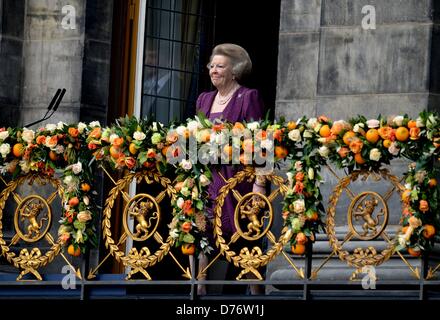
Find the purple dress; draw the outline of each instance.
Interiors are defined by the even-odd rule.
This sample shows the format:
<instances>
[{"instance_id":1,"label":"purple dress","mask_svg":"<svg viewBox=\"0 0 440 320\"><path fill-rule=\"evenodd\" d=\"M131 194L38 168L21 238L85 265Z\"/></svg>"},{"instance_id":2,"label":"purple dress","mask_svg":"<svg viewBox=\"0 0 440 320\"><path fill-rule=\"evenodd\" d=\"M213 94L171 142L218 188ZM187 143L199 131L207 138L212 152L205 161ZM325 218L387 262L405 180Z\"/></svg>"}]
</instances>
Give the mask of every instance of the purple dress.
<instances>
[{"instance_id":1,"label":"purple dress","mask_svg":"<svg viewBox=\"0 0 440 320\"><path fill-rule=\"evenodd\" d=\"M196 106L197 112L202 112L212 121L216 118L221 118L233 123L244 121L249 122L253 120L261 120L264 115L264 106L260 96L257 90L244 87L240 87L233 95L230 101L223 111L224 112L212 113L210 111L218 90L202 93L198 98ZM229 179L235 175L239 169L235 169L231 166L223 165L217 170L212 170L213 177L213 181L208 187L209 196L212 201L212 206L207 209L209 218L213 217L213 211L220 188L226 184L218 172L222 174L225 179ZM222 210L222 226L223 236L227 238L231 237L236 230L234 223L234 212L237 202L230 191L226 198ZM241 183L236 189L243 195L252 191L252 183Z\"/></svg>"}]
</instances>

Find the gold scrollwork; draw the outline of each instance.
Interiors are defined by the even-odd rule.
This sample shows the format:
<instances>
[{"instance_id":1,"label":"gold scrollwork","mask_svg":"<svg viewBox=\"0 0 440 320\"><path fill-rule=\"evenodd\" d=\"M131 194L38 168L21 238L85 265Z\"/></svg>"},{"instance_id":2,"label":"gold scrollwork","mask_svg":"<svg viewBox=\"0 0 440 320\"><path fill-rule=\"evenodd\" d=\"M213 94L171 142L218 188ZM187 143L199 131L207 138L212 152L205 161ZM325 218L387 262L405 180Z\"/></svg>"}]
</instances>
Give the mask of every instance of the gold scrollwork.
<instances>
[{"instance_id":1,"label":"gold scrollwork","mask_svg":"<svg viewBox=\"0 0 440 320\"><path fill-rule=\"evenodd\" d=\"M109 249L109 254L95 269L89 272L88 279L93 278L96 271L109 255L114 256L117 261L122 261L124 266L132 268L132 270L125 279L129 280L134 273L141 272L148 280L152 280L145 269L154 265L159 262L168 254L171 247L174 243L174 239L170 237L164 242L161 235L156 231L160 218L160 211L158 203L161 203L166 193L171 199L175 191L169 179L160 175L158 172L144 171L143 172L129 173L115 183L115 187L110 192L106 200L106 205L103 211L103 218L102 225L105 244ZM117 243L112 237L111 230L111 220L112 210L115 200L121 192L127 203L125 207L123 219L124 231L121 237ZM149 184L155 182L161 185L165 189L154 198L147 194L139 194L130 199L124 190L134 179L139 183L144 180ZM131 236L135 241L144 241L151 236L160 244L160 248L151 255L149 248L143 247L139 253L136 248L132 248L128 255L118 247L127 240L127 236ZM127 221L131 216L135 216L135 225L136 233L131 232L128 226ZM154 219L156 223L152 231L149 230Z\"/></svg>"},{"instance_id":2,"label":"gold scrollwork","mask_svg":"<svg viewBox=\"0 0 440 320\"><path fill-rule=\"evenodd\" d=\"M267 180L273 182L278 188L267 197L261 194L255 193L251 193L241 196L234 188L246 179L251 180L255 178L255 169L252 167L245 167L243 171L238 172L234 177L230 178L220 190L214 210L215 216L214 231L221 254L225 255L227 260L237 266L243 269L236 279L239 280L247 273L253 273L257 278L261 280L263 276L256 270L260 267L266 265L271 261L279 254L290 239L292 235L285 226L282 230L278 241L270 230L270 226L272 222L273 211L271 203L280 191L284 196L288 189L284 182L284 178L271 174L266 176ZM239 203L236 207L234 219L237 230L228 242L223 236L221 216L225 198L231 191ZM248 247L243 247L238 254L230 248L230 245L242 237L249 240L254 241L265 235L271 241L272 245L270 249L265 253L258 247L254 247L251 251ZM246 222L246 232L240 226L240 218L244 218ZM265 215L268 217L268 227L262 229ZM269 216L265 213L261 214L260 210L263 211L263 199L264 201L264 206L269 208L268 212ZM261 201L261 207L257 202Z\"/></svg>"},{"instance_id":3,"label":"gold scrollwork","mask_svg":"<svg viewBox=\"0 0 440 320\"><path fill-rule=\"evenodd\" d=\"M60 252L61 248L61 244L55 241L48 231L51 223L51 210L50 205L57 195L62 198L63 189L61 183L58 179L38 174L29 174L19 177L8 183L6 187L2 192L0 198L0 243L1 253L6 257L7 261L19 269L24 269L16 279L20 281L25 274L30 273L34 275L38 280L43 280L37 269L46 265L51 262ZM17 208L14 215L14 225L16 233L9 244L3 239L2 224L3 211L7 200L12 195L17 204ZM56 190L46 199L36 195L32 195L23 199L15 190L26 181L29 181L29 184L33 184L35 180L41 185L46 185L48 181ZM43 238L43 236L52 247L43 255L39 248L32 248L30 252L26 249L22 249L18 256L10 249L21 239L29 243L33 243ZM25 234L21 231L20 223L24 224ZM40 214L46 206L47 214ZM46 225L42 231L43 225Z\"/></svg>"},{"instance_id":4,"label":"gold scrollwork","mask_svg":"<svg viewBox=\"0 0 440 320\"><path fill-rule=\"evenodd\" d=\"M364 192L353 198L348 211L348 216L349 230L342 244L337 240L335 229L335 223L336 205L343 190L348 188L350 183L357 180L361 175L365 181L371 174L375 180L384 179L390 181L393 186L392 190L396 189L402 191L403 187L396 176L392 175L386 170L382 169L377 172L363 171L355 171L340 180L334 189L330 198L329 205L327 212L327 234L334 253L337 253L340 259L355 267L360 268L371 265L375 266L381 264L389 259L394 252L395 245L389 238L385 230L388 220L388 209L386 201L391 194L390 192L385 198L372 191ZM367 251L361 248L357 248L352 254L343 249L343 244L355 236L362 240L370 240L382 236L388 245L382 252L378 252L372 247L368 247ZM364 232L360 235L353 223L357 216L363 220L361 227ZM380 200L382 208L378 215L373 215ZM380 219L384 219L378 228Z\"/></svg>"}]
</instances>

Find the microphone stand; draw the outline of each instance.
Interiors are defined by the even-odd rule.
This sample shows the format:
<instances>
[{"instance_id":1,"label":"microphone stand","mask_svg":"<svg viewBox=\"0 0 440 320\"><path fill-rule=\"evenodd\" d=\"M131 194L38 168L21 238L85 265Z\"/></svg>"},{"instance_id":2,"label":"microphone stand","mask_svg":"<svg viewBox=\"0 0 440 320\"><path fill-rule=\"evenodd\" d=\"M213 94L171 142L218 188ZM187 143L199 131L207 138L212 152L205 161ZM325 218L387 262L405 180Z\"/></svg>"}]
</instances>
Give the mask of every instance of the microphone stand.
<instances>
[{"instance_id":1,"label":"microphone stand","mask_svg":"<svg viewBox=\"0 0 440 320\"><path fill-rule=\"evenodd\" d=\"M36 121L31 123L24 126L22 127L29 127L39 123L48 119L55 113L59 106L63 97L66 92L66 90L64 87L62 90L59 88L54 96L51 101L49 105L45 114L42 119ZM50 111L52 111L49 116L48 115Z\"/></svg>"}]
</instances>

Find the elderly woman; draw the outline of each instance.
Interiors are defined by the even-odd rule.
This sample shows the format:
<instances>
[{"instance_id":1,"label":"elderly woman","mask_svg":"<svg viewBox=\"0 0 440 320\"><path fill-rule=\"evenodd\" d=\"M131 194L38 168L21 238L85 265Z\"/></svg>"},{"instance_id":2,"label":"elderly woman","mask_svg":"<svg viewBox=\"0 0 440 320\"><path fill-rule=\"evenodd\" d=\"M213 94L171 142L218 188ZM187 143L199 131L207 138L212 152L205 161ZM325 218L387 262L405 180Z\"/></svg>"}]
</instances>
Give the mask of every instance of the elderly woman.
<instances>
[{"instance_id":1,"label":"elderly woman","mask_svg":"<svg viewBox=\"0 0 440 320\"><path fill-rule=\"evenodd\" d=\"M239 46L234 44L225 43L218 45L214 48L208 64L209 73L212 83L216 90L202 93L198 98L196 106L197 111L202 112L212 121L219 119L225 120L233 123L244 121L260 120L264 114L264 105L257 90L244 87L239 84L244 75L250 73L252 67L252 63L246 50ZM213 170L213 181L208 188L209 196L212 201L212 205L208 209L208 217L212 219L216 199L220 189L225 183L220 174L226 179L234 176L237 171L230 166L222 165L220 168ZM222 226L223 236L227 239L231 237L236 231L234 223L234 211L237 203L230 193L225 200L222 210ZM265 193L265 185L260 181L253 184L246 183L242 183L238 189L241 194L245 194L252 191L256 192ZM207 264L208 258L202 254L199 257L199 269L204 268ZM206 290L204 286L199 286L198 290L199 294L205 294ZM255 291L255 287L251 287L251 291Z\"/></svg>"}]
</instances>

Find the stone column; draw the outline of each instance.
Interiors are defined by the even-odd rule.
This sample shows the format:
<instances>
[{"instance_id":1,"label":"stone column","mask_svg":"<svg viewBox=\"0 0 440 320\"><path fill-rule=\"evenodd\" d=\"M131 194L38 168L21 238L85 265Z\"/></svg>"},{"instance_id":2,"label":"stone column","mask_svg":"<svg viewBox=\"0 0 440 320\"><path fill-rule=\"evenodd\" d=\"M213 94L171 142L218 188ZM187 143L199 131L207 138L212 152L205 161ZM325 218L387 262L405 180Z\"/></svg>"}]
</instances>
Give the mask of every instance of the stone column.
<instances>
[{"instance_id":1,"label":"stone column","mask_svg":"<svg viewBox=\"0 0 440 320\"><path fill-rule=\"evenodd\" d=\"M20 124L29 123L42 117L52 97L58 88L66 88L67 91L57 112L48 122L55 123L61 120L67 123L79 121L83 56L84 48L85 11L86 1L82 0L28 0L26 4L26 10L24 34L23 81L22 110ZM76 29L64 29L61 24L65 14L61 13L64 5L70 5L74 7L76 12Z\"/></svg>"},{"instance_id":2,"label":"stone column","mask_svg":"<svg viewBox=\"0 0 440 320\"><path fill-rule=\"evenodd\" d=\"M23 42L24 30L24 21L25 1L1 0L0 3L0 92L0 106L2 114L2 119L0 126L14 126L18 125L18 120L20 111L21 101L22 71Z\"/></svg>"}]
</instances>

